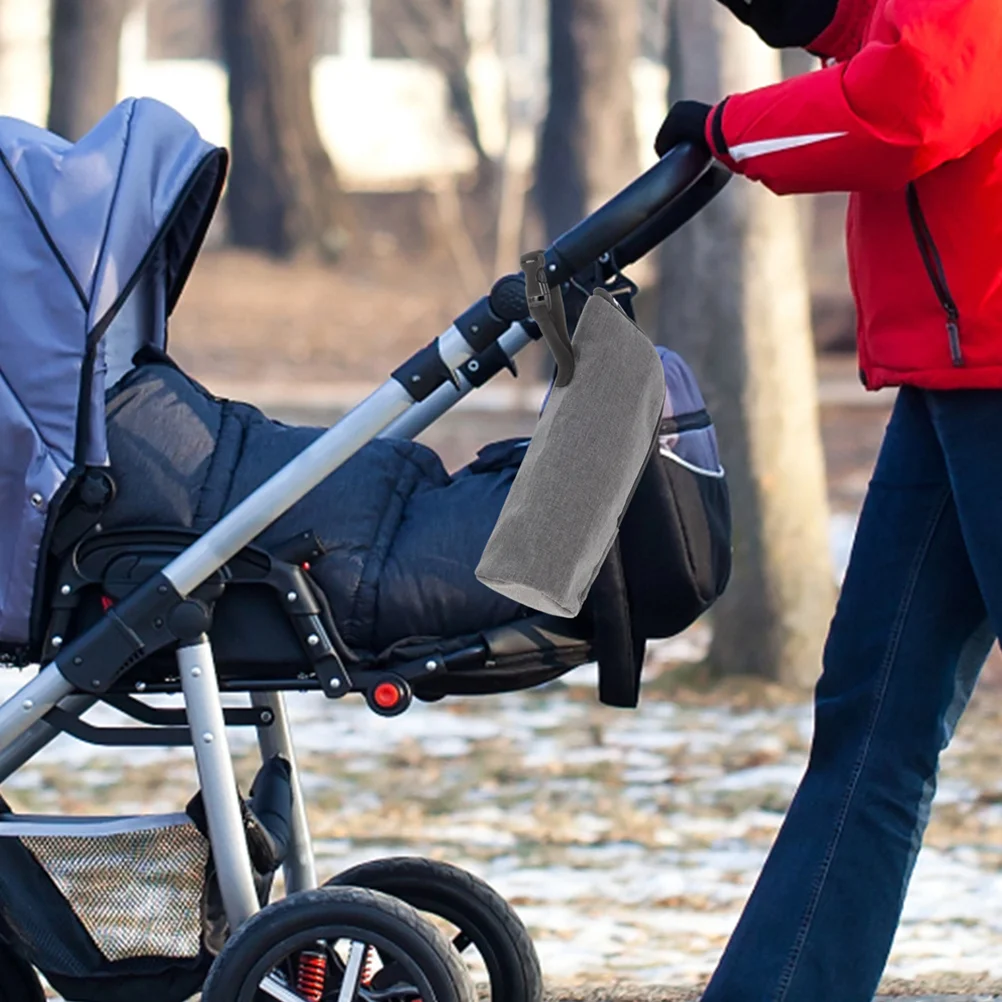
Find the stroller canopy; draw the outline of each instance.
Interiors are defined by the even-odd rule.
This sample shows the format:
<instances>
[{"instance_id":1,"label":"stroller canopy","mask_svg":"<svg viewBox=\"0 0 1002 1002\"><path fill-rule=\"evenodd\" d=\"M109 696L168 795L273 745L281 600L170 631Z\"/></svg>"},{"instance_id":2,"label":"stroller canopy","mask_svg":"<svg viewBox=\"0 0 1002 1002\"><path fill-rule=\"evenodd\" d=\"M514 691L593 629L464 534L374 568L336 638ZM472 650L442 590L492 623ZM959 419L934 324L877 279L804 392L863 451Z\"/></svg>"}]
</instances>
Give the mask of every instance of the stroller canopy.
<instances>
[{"instance_id":1,"label":"stroller canopy","mask_svg":"<svg viewBox=\"0 0 1002 1002\"><path fill-rule=\"evenodd\" d=\"M0 645L16 646L27 642L39 551L50 511L75 473L86 467L107 465L104 399L106 385L124 373L134 352L146 345L164 347L167 319L177 301L219 199L227 167L227 152L202 140L193 126L170 108L149 98L122 102L76 145L22 121L0 117Z\"/></svg>"}]
</instances>

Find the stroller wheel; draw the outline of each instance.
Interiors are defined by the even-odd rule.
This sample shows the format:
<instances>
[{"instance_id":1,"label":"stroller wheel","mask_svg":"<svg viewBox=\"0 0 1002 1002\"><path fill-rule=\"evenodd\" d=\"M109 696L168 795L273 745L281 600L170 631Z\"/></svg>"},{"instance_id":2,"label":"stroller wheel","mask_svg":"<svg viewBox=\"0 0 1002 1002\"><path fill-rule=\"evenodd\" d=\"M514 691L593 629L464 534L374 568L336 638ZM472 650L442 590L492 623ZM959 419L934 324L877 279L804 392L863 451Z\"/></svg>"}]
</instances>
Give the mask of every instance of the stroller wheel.
<instances>
[{"instance_id":1,"label":"stroller wheel","mask_svg":"<svg viewBox=\"0 0 1002 1002\"><path fill-rule=\"evenodd\" d=\"M349 869L330 880L326 886L355 886L373 889L398 898L418 910L443 919L456 929L452 943L461 954L474 947L479 953L488 972L491 1002L540 1002L543 994L542 977L538 956L528 931L509 903L485 882L464 870L446 863L417 857L402 857L376 860Z\"/></svg>"},{"instance_id":2,"label":"stroller wheel","mask_svg":"<svg viewBox=\"0 0 1002 1002\"><path fill-rule=\"evenodd\" d=\"M12 952L0 942L0 1002L45 1002L45 994L38 976L30 965Z\"/></svg>"},{"instance_id":3,"label":"stroller wheel","mask_svg":"<svg viewBox=\"0 0 1002 1002\"><path fill-rule=\"evenodd\" d=\"M203 988L202 1002L376 1002L475 1002L475 990L459 956L446 938L430 923L401 901L369 889L328 887L294 894L264 908L236 931L214 961Z\"/></svg>"}]
</instances>

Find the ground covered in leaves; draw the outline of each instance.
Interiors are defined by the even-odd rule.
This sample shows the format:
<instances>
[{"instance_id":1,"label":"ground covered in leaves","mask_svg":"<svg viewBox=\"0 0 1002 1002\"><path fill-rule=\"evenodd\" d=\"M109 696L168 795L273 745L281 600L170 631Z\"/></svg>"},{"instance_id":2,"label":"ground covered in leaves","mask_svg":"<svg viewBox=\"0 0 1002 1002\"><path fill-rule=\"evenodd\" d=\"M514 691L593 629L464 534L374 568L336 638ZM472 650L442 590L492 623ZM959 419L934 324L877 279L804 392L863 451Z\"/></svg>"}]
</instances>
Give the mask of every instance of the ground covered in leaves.
<instances>
[{"instance_id":1,"label":"ground covered in leaves","mask_svg":"<svg viewBox=\"0 0 1002 1002\"><path fill-rule=\"evenodd\" d=\"M651 650L651 679L640 711L622 713L595 704L593 670L585 667L562 681L532 692L418 707L399 719L376 719L354 700L331 704L316 695L291 699L321 871L328 876L360 860L396 854L420 854L449 859L483 876L513 903L533 933L550 983L587 987L599 982L695 987L711 972L769 848L805 763L811 727L811 708L768 687L738 684L710 692L692 686L705 635L697 631ZM1002 978L1002 914L1002 750L997 741L1002 715L998 692L989 687L975 700L945 761L939 795L887 975L914 981L950 971L973 979ZM98 813L178 810L194 790L192 768L186 751L137 750L126 757L62 740L5 785L4 793L20 810ZM237 736L241 775L247 783L255 764L247 736Z\"/></svg>"}]
</instances>

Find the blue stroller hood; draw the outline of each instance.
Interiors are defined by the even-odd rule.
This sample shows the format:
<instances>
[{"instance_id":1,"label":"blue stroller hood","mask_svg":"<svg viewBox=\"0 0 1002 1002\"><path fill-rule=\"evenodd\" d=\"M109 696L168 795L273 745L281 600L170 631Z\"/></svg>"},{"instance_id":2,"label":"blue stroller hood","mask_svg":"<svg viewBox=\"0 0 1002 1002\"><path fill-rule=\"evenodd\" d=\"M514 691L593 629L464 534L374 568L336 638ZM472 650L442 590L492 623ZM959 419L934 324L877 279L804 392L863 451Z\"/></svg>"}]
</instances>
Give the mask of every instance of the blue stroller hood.
<instances>
[{"instance_id":1,"label":"blue stroller hood","mask_svg":"<svg viewBox=\"0 0 1002 1002\"><path fill-rule=\"evenodd\" d=\"M47 522L82 468L107 465L104 389L128 370L133 354L145 345L164 347L167 323L213 215L226 173L227 153L203 141L193 126L167 106L148 98L122 102L76 145L22 121L0 117L0 644L14 647L28 642L35 578Z\"/></svg>"}]
</instances>

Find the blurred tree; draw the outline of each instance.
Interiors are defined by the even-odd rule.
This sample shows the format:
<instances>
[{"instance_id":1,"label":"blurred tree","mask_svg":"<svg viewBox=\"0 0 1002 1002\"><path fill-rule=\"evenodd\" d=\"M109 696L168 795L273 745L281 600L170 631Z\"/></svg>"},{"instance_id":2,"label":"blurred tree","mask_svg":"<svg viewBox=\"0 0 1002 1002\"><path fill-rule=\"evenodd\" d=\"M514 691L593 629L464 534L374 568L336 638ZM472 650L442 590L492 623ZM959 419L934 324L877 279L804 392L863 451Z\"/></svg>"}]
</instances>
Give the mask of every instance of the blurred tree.
<instances>
[{"instance_id":1,"label":"blurred tree","mask_svg":"<svg viewBox=\"0 0 1002 1002\"><path fill-rule=\"evenodd\" d=\"M317 127L312 100L312 64L317 48L316 0L220 0L223 51L229 71L229 100L232 120L231 147L233 160L227 196L231 241L237 245L287 257L307 250L335 258L343 249L346 237L338 219L342 205L336 174Z\"/></svg>"},{"instance_id":2,"label":"blurred tree","mask_svg":"<svg viewBox=\"0 0 1002 1002\"><path fill-rule=\"evenodd\" d=\"M683 353L696 369L716 420L732 498L735 554L732 582L716 608L709 666L717 674L756 674L790 686L807 687L816 681L835 594L828 535L828 504L819 423L807 279L796 204L736 178L713 203L663 247L661 340ZM781 77L780 54L768 49L719 4L698 0L674 0L669 41L670 97L715 101L725 94L775 82Z\"/></svg>"},{"instance_id":3,"label":"blurred tree","mask_svg":"<svg viewBox=\"0 0 1002 1002\"><path fill-rule=\"evenodd\" d=\"M119 48L124 20L132 0L51 0L51 22L50 51L51 75L48 129L75 142L117 103L119 78Z\"/></svg>"},{"instance_id":4,"label":"blurred tree","mask_svg":"<svg viewBox=\"0 0 1002 1002\"><path fill-rule=\"evenodd\" d=\"M152 60L198 59L221 61L222 56L217 5L216 0L147 0L145 5L146 27L146 58Z\"/></svg>"},{"instance_id":5,"label":"blurred tree","mask_svg":"<svg viewBox=\"0 0 1002 1002\"><path fill-rule=\"evenodd\" d=\"M535 197L548 239L555 238L636 177L639 166L632 67L638 48L638 0L550 0L550 99L539 148Z\"/></svg>"},{"instance_id":6,"label":"blurred tree","mask_svg":"<svg viewBox=\"0 0 1002 1002\"><path fill-rule=\"evenodd\" d=\"M390 43L391 53L400 57L417 59L435 66L445 78L451 110L478 157L478 177L486 183L493 175L493 163L483 147L468 71L471 49L466 29L464 0L375 0L373 7L374 26L378 32L375 42ZM375 55L382 56L381 46L376 44Z\"/></svg>"}]
</instances>

